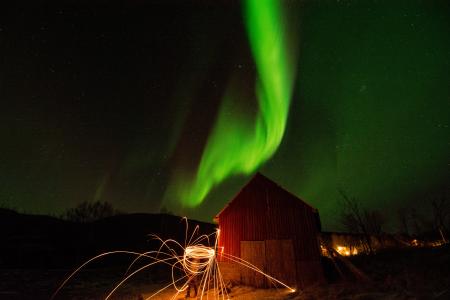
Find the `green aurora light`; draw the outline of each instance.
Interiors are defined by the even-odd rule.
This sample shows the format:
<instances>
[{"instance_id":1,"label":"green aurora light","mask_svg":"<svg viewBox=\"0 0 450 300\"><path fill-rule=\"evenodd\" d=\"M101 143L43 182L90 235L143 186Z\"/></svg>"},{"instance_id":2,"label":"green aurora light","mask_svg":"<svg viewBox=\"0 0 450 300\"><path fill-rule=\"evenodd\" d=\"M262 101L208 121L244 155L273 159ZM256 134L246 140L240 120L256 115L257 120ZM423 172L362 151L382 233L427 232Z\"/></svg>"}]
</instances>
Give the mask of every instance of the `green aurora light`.
<instances>
[{"instance_id":1,"label":"green aurora light","mask_svg":"<svg viewBox=\"0 0 450 300\"><path fill-rule=\"evenodd\" d=\"M242 174L247 175L252 173L273 155L279 146L284 134L295 77L296 48L289 45L289 35L283 22L284 16L279 2L272 0L249 0L244 3L244 17L251 48L256 65L258 75L255 90L259 108L255 118L249 120L248 116L239 113L240 109L235 97L239 97L238 92L233 93L233 86L226 93L215 125L209 137L200 161L195 179L188 184L186 178L177 181L174 189L176 198L189 207L194 207L200 204L213 187L232 175Z\"/></svg>"},{"instance_id":2,"label":"green aurora light","mask_svg":"<svg viewBox=\"0 0 450 300\"><path fill-rule=\"evenodd\" d=\"M284 5L268 11L270 18L264 15L264 6L252 12L262 19L267 33L276 32L281 51L285 51L285 67L296 67L281 75L295 77L288 117L280 144L274 149L263 147L253 156L256 127L262 126L259 138L263 140L267 117L258 94L274 87L267 82L257 55L263 43L255 44L248 32L255 19L250 19L249 10L255 2L232 5L128 5L105 10L98 7L69 6L64 17L55 14L55 7L5 14L0 25L5 59L0 78L0 97L5 104L0 114L2 145L0 152L0 206L41 214L58 214L82 201L108 201L123 212L158 212L161 208L202 221L210 221L250 178L241 165L259 165L256 169L319 210L324 230L339 230L342 205L338 189L357 199L363 208L382 210L392 231L397 229L397 210L415 209L426 221L431 218L430 200L442 194L449 195L450 111L450 2L441 0L397 2L396 1L278 1L267 5ZM189 208L189 196L204 186L207 194L199 205ZM281 68L277 63L268 67L274 77ZM272 14L285 22L275 29Z\"/></svg>"}]
</instances>

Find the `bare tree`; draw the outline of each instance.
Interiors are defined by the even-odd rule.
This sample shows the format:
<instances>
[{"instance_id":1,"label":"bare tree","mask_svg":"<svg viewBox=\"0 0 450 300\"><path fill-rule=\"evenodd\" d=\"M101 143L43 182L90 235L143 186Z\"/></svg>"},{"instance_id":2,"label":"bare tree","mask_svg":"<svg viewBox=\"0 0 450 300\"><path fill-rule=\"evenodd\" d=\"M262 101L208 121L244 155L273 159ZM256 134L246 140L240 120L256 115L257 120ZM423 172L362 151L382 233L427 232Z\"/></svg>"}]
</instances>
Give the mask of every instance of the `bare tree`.
<instances>
[{"instance_id":1,"label":"bare tree","mask_svg":"<svg viewBox=\"0 0 450 300\"><path fill-rule=\"evenodd\" d=\"M370 254L374 252L372 247L371 234L378 235L382 234L382 226L384 223L384 219L379 211L370 211L362 208L356 198L348 196L343 190L339 190L342 197L343 212L341 216L341 222L344 227L349 232L362 234L364 238L365 242L365 246Z\"/></svg>"},{"instance_id":2,"label":"bare tree","mask_svg":"<svg viewBox=\"0 0 450 300\"><path fill-rule=\"evenodd\" d=\"M399 208L397 211L397 216L400 228L399 229L400 233L407 234L405 235L410 236L410 231L409 226L410 222L410 218L407 210L403 208Z\"/></svg>"},{"instance_id":3,"label":"bare tree","mask_svg":"<svg viewBox=\"0 0 450 300\"><path fill-rule=\"evenodd\" d=\"M450 208L449 201L447 201L447 199L444 195L440 195L432 200L431 203L433 210L433 219L434 227L436 228L440 235L443 242L446 243L447 241L446 236L447 230L446 225L448 217L449 219L450 213Z\"/></svg>"},{"instance_id":4,"label":"bare tree","mask_svg":"<svg viewBox=\"0 0 450 300\"><path fill-rule=\"evenodd\" d=\"M107 217L119 214L119 211L113 208L111 204L107 202L99 202L101 201L92 202L84 201L75 207L68 209L64 214L63 212L62 218L70 221L83 223L90 222Z\"/></svg>"},{"instance_id":5,"label":"bare tree","mask_svg":"<svg viewBox=\"0 0 450 300\"><path fill-rule=\"evenodd\" d=\"M358 221L355 215L350 212L343 212L340 217L340 221L344 228L346 232L353 233L360 233L360 229L359 226Z\"/></svg>"},{"instance_id":6,"label":"bare tree","mask_svg":"<svg viewBox=\"0 0 450 300\"><path fill-rule=\"evenodd\" d=\"M409 214L412 225L414 231L416 236L417 236L423 233L424 229L423 222L424 224L423 218L417 211L415 208L411 208L410 212Z\"/></svg>"},{"instance_id":7,"label":"bare tree","mask_svg":"<svg viewBox=\"0 0 450 300\"><path fill-rule=\"evenodd\" d=\"M376 210L368 211L369 210L364 210L364 220L366 228L369 234L381 235L382 233L382 228L385 222L385 220L383 216L380 211Z\"/></svg>"}]
</instances>

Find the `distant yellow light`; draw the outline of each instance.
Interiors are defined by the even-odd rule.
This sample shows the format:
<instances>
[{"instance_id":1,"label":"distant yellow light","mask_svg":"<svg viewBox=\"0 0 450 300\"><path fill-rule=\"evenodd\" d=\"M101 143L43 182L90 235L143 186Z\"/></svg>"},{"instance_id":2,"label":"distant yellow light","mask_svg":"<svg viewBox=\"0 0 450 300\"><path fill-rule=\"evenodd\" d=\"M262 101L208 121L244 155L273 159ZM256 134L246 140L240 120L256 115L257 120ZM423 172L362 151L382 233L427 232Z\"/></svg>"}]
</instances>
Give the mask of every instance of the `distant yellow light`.
<instances>
[{"instance_id":1,"label":"distant yellow light","mask_svg":"<svg viewBox=\"0 0 450 300\"><path fill-rule=\"evenodd\" d=\"M349 248L349 247L342 246L338 246L337 245L336 250L340 255L344 256L348 256L357 254L357 250L355 248L352 253Z\"/></svg>"}]
</instances>

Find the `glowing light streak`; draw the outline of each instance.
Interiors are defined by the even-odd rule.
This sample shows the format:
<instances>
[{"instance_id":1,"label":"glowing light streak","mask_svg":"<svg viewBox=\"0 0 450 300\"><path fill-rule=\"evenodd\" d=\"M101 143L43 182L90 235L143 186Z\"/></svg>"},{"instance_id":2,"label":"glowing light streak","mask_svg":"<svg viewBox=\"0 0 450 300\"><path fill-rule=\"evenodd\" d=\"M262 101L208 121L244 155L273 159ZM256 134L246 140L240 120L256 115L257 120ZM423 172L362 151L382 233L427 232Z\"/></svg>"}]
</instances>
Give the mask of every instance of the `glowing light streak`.
<instances>
[{"instance_id":1,"label":"glowing light streak","mask_svg":"<svg viewBox=\"0 0 450 300\"><path fill-rule=\"evenodd\" d=\"M135 255L140 257L143 256L147 257L152 258L149 254L150 253L154 253L158 251L153 251L145 253L140 253L131 251L121 250L117 250L115 251L111 251L103 253L93 257L85 262L77 268L67 277L53 294L50 299L54 299L55 297L59 292L68 282L71 278L72 278L78 273L86 266L94 261L106 256L114 254L124 254ZM162 259L161 263L166 263L166 261Z\"/></svg>"},{"instance_id":2,"label":"glowing light streak","mask_svg":"<svg viewBox=\"0 0 450 300\"><path fill-rule=\"evenodd\" d=\"M175 293L171 299L176 299L179 294L187 290L190 284L200 278L197 284L199 297L202 300L205 294L207 299L211 296L208 291L212 291L212 299L230 299L224 279L221 273L217 259L218 239L219 231L209 235L201 235L195 239L194 236L199 231L197 225L189 239L187 239L188 227L187 219L183 218L186 222L186 231L185 246L172 239L163 240L156 235L152 235L153 238L159 240L161 244L158 250L141 253L137 252L121 250L102 253L86 261L72 272L62 283L54 293L50 299L54 299L61 290L68 282L71 279L86 266L94 261L109 255L118 254L124 254L136 256L129 266L124 276L108 293L104 299L107 300L126 282L135 275L157 264L163 263L171 266L171 274L172 278L171 282L150 295L146 300L150 299L171 287L175 289ZM219 252L224 258L240 265L248 268L266 277L274 286L280 285L286 288L291 292L297 291L281 281L267 274L249 262L228 254L224 252L223 246ZM141 259L149 259L152 261L130 272L131 268ZM209 244L212 237L215 239L214 246L210 247L201 243ZM176 277L175 270L185 273L178 278ZM178 255L176 250L184 252L182 255Z\"/></svg>"},{"instance_id":3,"label":"glowing light streak","mask_svg":"<svg viewBox=\"0 0 450 300\"><path fill-rule=\"evenodd\" d=\"M224 256L228 259L233 262L235 262L252 270L264 276L268 279L273 283L277 283L290 290L290 292L295 292L296 290L279 280L271 276L264 272L260 269L247 261L241 259L241 258L228 254L224 253Z\"/></svg>"}]
</instances>

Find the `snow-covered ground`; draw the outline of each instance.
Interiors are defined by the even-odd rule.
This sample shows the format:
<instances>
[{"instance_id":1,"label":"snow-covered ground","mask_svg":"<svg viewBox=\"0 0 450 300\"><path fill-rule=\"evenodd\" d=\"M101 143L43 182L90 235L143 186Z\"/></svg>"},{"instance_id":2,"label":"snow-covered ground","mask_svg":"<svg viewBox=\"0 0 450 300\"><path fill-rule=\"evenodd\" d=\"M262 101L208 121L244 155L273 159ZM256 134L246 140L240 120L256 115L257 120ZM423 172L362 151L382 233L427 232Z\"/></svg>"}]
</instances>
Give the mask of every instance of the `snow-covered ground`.
<instances>
[{"instance_id":1,"label":"snow-covered ground","mask_svg":"<svg viewBox=\"0 0 450 300\"><path fill-rule=\"evenodd\" d=\"M251 300L264 299L296 299L285 289L256 289L251 287L243 286L234 286L228 295L230 299L242 300L247 299ZM178 294L173 290L169 290L162 293L151 298L152 299L164 300L169 299L186 299L186 293L184 292ZM195 298L193 297L189 299L217 299L217 293L211 290L206 292L201 296L199 295ZM142 294L144 300L145 299L153 295L153 292L152 292Z\"/></svg>"},{"instance_id":2,"label":"snow-covered ground","mask_svg":"<svg viewBox=\"0 0 450 300\"><path fill-rule=\"evenodd\" d=\"M259 300L263 299L274 300L288 299L293 300L333 299L416 299L415 295L402 291L383 291L383 287L365 285L350 283L343 283L339 284L331 284L327 285L310 287L304 290L292 293L285 289L257 289L245 286L237 286L232 288L228 298L238 300ZM185 299L185 293L180 293L174 298L176 294L173 290L169 290L151 298L161 300L176 299L178 300ZM437 294L437 293L430 298L441 299L447 299L448 293ZM198 297L189 299L215 299L211 293L205 293L202 298ZM151 292L142 294L142 299L145 299L153 294Z\"/></svg>"},{"instance_id":3,"label":"snow-covered ground","mask_svg":"<svg viewBox=\"0 0 450 300\"><path fill-rule=\"evenodd\" d=\"M313 286L291 293L285 289L259 289L243 286L231 286L230 299L242 300L247 299L282 299L301 300L326 299L450 299L450 246L437 248L401 250L388 253L380 253L374 256L361 256L351 258L352 262L372 279L372 283L364 284L351 279L330 281L335 283ZM12 269L2 268L0 272L0 300L49 300L51 295L72 270ZM75 276L61 291L56 300L102 300L123 277L126 268L88 269L84 270ZM142 300L153 294L161 288L170 283L170 280L159 280L151 271L138 274L118 289L111 300ZM172 299L175 294L174 288L170 288L152 298L161 300ZM174 299L185 299L185 293L181 293ZM210 292L202 298L214 300Z\"/></svg>"}]
</instances>

